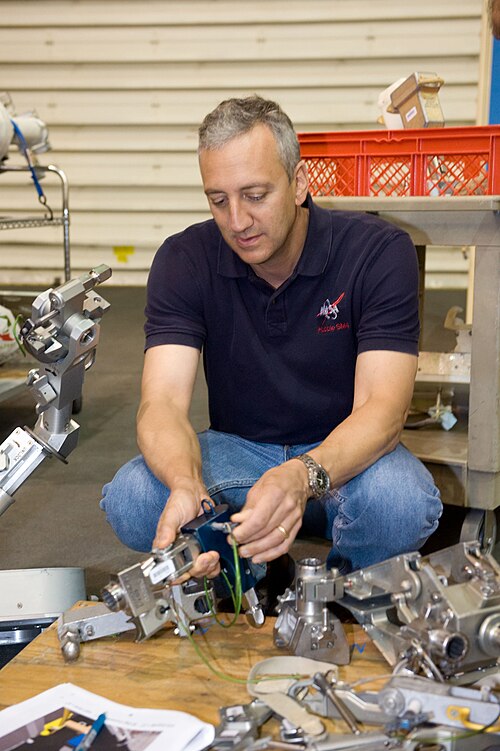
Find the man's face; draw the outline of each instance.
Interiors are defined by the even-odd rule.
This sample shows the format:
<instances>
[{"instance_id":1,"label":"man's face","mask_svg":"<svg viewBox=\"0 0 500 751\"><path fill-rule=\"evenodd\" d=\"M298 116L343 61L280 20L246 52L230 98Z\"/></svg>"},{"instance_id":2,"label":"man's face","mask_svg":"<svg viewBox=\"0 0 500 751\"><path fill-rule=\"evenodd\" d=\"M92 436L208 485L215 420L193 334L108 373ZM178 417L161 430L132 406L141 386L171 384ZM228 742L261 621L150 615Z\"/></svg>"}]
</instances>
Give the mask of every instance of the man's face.
<instances>
[{"instance_id":1,"label":"man's face","mask_svg":"<svg viewBox=\"0 0 500 751\"><path fill-rule=\"evenodd\" d=\"M290 253L290 243L297 214L297 208L305 199L307 192L307 179L304 165L300 163L291 182L279 158L274 136L267 126L259 124L250 131L233 139L220 149L201 151L199 160L202 179L212 214L226 242L244 262L257 266L271 262L274 267L282 259L286 261Z\"/></svg>"},{"instance_id":2,"label":"man's face","mask_svg":"<svg viewBox=\"0 0 500 751\"><path fill-rule=\"evenodd\" d=\"M493 34L496 39L500 39L500 0L491 0L490 11L490 17L492 30Z\"/></svg>"}]
</instances>

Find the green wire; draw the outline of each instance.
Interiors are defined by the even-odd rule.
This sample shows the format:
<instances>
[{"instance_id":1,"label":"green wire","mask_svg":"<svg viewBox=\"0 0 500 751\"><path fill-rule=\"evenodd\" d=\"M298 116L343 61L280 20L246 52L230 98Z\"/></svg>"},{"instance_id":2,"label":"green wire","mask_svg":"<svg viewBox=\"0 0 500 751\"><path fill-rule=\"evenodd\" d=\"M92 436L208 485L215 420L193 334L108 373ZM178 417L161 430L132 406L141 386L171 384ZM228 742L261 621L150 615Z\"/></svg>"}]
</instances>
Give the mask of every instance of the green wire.
<instances>
[{"instance_id":1,"label":"green wire","mask_svg":"<svg viewBox=\"0 0 500 751\"><path fill-rule=\"evenodd\" d=\"M23 318L24 317L19 314L18 314L15 319L14 323L13 332L14 337L19 348L24 357L25 355L26 357L26 351L23 345L16 332L15 328Z\"/></svg>"},{"instance_id":2,"label":"green wire","mask_svg":"<svg viewBox=\"0 0 500 751\"><path fill-rule=\"evenodd\" d=\"M308 675L296 674L287 674L265 675L261 677L252 679L235 677L216 669L197 644L193 635L189 630L186 634L197 654L201 660L211 672L219 678L226 681L239 684L246 684L250 683L254 684L266 681L273 681L286 679L297 680L302 680L308 678Z\"/></svg>"},{"instance_id":3,"label":"green wire","mask_svg":"<svg viewBox=\"0 0 500 751\"><path fill-rule=\"evenodd\" d=\"M22 315L17 315L13 322L12 331L13 336L17 345L23 356L26 356L26 352L16 332L16 326L21 318L22 320ZM4 319L9 324L11 323L10 318L6 315L0 315L0 319Z\"/></svg>"},{"instance_id":4,"label":"green wire","mask_svg":"<svg viewBox=\"0 0 500 751\"><path fill-rule=\"evenodd\" d=\"M210 609L217 624L224 628L229 628L235 624L241 611L242 599L242 589L241 572L240 568L237 544L233 537L232 540L233 559L235 574L235 587L234 590L225 572L221 569L221 574L230 593L234 609L234 617L228 622L224 622L218 618L214 608L214 604L208 590L208 585L207 578L204 576L204 583L205 595Z\"/></svg>"},{"instance_id":5,"label":"green wire","mask_svg":"<svg viewBox=\"0 0 500 751\"><path fill-rule=\"evenodd\" d=\"M229 675L217 669L204 654L196 642L191 632L190 631L187 635L198 656L211 672L219 678L233 683L242 684L246 684L248 679L239 678Z\"/></svg>"},{"instance_id":6,"label":"green wire","mask_svg":"<svg viewBox=\"0 0 500 751\"><path fill-rule=\"evenodd\" d=\"M234 590L224 570L220 572L230 592L235 612L233 617L229 623L225 623L219 619L214 611L213 602L208 589L208 584L207 577L204 577L204 586L206 598L213 617L217 624L224 628L228 628L234 625L241 611L242 599L242 587L241 572L239 562L238 549L236 541L232 539L233 558L235 571L235 585ZM235 677L218 670L203 653L192 634L189 628L185 627L184 623L176 611L178 625L183 629L185 633L200 659L215 676L223 680L238 684L258 683L264 681L273 681L287 679L299 680L309 677L301 674L264 676L253 679Z\"/></svg>"}]
</instances>

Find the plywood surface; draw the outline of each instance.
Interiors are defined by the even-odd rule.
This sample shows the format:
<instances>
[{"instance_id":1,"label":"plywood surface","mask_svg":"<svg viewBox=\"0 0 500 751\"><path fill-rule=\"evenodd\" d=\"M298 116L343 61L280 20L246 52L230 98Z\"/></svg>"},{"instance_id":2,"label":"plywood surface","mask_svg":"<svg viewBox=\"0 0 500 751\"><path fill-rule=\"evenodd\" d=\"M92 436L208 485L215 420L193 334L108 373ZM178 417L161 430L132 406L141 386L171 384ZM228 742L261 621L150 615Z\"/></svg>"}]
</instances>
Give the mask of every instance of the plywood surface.
<instances>
[{"instance_id":1,"label":"plywood surface","mask_svg":"<svg viewBox=\"0 0 500 751\"><path fill-rule=\"evenodd\" d=\"M246 689L246 678L251 667L265 658L286 654L274 646L272 635L275 619L268 618L262 629L253 629L241 615L235 626L227 630L215 624L209 626L205 633L195 635L196 643L215 669L233 678L228 681L213 674L202 661L188 639L177 637L169 627L140 645L134 642L132 632L83 644L79 659L73 664L65 663L60 650L55 623L49 627L0 671L0 708L23 700L60 683L69 682L118 702L132 706L170 709L189 712L210 723L217 724L219 720L218 707L251 701ZM352 648L351 665L340 668L340 676L348 681L387 674L390 669L359 625L346 624L345 628ZM342 722L337 722L339 732L346 732Z\"/></svg>"}]
</instances>

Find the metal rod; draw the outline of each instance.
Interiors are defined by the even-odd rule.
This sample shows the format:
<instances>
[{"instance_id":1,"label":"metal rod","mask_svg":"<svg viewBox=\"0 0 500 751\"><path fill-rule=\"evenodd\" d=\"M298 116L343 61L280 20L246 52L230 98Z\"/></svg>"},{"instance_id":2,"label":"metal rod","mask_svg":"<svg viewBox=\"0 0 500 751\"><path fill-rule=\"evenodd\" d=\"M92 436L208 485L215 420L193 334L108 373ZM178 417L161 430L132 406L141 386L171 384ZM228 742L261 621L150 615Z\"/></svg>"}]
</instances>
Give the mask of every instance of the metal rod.
<instances>
[{"instance_id":1,"label":"metal rod","mask_svg":"<svg viewBox=\"0 0 500 751\"><path fill-rule=\"evenodd\" d=\"M346 723L352 733L358 735L362 732L358 722L354 715L334 691L324 675L318 672L314 676L314 685L330 700L337 710L341 717Z\"/></svg>"}]
</instances>

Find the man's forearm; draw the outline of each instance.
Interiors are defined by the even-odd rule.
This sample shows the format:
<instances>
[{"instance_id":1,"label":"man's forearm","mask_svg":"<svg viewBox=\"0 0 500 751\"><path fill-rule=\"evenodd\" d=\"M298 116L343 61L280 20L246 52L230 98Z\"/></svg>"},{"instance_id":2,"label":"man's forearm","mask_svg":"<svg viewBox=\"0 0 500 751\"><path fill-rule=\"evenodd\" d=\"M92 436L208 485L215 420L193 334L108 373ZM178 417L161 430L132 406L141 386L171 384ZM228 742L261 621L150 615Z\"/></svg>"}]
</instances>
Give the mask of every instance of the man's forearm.
<instances>
[{"instance_id":1,"label":"man's forearm","mask_svg":"<svg viewBox=\"0 0 500 751\"><path fill-rule=\"evenodd\" d=\"M399 441L405 417L399 408L388 406L386 402L369 400L333 430L321 444L310 452L312 457L323 466L329 474L332 487L339 487L363 471L380 458L394 449Z\"/></svg>"},{"instance_id":2,"label":"man's forearm","mask_svg":"<svg viewBox=\"0 0 500 751\"><path fill-rule=\"evenodd\" d=\"M198 439L188 419L173 405L159 405L144 401L140 405L137 420L137 438L139 448L153 474L171 490L182 487L187 490L191 487L196 488L202 485L201 453Z\"/></svg>"}]
</instances>

